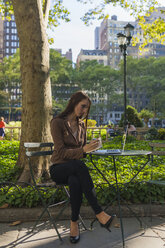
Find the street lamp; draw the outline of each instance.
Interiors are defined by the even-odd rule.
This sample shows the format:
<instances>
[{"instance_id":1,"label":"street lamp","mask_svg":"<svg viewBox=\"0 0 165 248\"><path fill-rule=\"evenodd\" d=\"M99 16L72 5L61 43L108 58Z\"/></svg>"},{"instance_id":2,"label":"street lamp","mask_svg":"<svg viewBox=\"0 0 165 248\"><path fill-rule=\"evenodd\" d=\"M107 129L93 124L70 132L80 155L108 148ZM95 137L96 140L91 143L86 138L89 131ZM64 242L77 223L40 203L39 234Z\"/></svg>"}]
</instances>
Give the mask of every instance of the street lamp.
<instances>
[{"instance_id":1,"label":"street lamp","mask_svg":"<svg viewBox=\"0 0 165 248\"><path fill-rule=\"evenodd\" d=\"M123 52L124 62L124 128L126 129L127 122L126 109L127 102L126 85L126 60L127 52L127 48L130 44L132 37L132 31L134 30L134 26L133 26L129 23L124 27L125 33L126 34L119 33L117 34L118 42L121 52Z\"/></svg>"}]
</instances>

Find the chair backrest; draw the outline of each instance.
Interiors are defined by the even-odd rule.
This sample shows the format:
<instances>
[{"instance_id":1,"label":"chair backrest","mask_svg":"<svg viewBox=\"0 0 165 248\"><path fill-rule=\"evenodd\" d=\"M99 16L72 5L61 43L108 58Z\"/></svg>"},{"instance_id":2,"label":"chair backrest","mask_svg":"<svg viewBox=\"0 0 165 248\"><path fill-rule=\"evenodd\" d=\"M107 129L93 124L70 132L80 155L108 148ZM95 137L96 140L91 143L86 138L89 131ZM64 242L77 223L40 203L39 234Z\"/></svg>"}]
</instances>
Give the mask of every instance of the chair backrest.
<instances>
[{"instance_id":1,"label":"chair backrest","mask_svg":"<svg viewBox=\"0 0 165 248\"><path fill-rule=\"evenodd\" d=\"M154 155L165 156L165 149L164 151L162 150L154 150L154 148L165 148L165 143L149 143L149 144L152 149L152 155Z\"/></svg>"},{"instance_id":2,"label":"chair backrest","mask_svg":"<svg viewBox=\"0 0 165 248\"><path fill-rule=\"evenodd\" d=\"M53 151L53 146L55 145L51 142L44 143L36 142L31 142L27 143L24 143L24 147L26 148L26 155L27 157L40 156L52 155ZM44 148L46 147L49 149L45 151L41 151L40 148ZM31 151L34 149L35 149L35 151Z\"/></svg>"}]
</instances>

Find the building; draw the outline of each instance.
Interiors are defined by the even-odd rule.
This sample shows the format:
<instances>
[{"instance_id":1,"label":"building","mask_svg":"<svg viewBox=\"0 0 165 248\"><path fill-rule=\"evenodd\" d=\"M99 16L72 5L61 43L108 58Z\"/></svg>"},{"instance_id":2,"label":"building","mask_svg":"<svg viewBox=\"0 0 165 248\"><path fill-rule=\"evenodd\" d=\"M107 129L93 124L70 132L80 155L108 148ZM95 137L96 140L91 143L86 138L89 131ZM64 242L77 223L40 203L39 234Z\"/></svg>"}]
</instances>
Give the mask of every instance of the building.
<instances>
[{"instance_id":1,"label":"building","mask_svg":"<svg viewBox=\"0 0 165 248\"><path fill-rule=\"evenodd\" d=\"M98 34L96 31L95 34L95 40L99 40L99 49L104 50L106 50L108 54L108 64L112 67L116 69L118 68L118 65L122 56L121 52L120 51L117 38L117 34L120 33L124 33L124 28L128 23L129 22L122 21L118 21L116 15L112 15L111 19L104 19L100 26L99 33L99 39L97 38ZM137 19L135 22L130 22L130 24L134 26L133 38L134 37L139 39L139 41L136 46L133 46L129 45L127 49L127 54L135 58L145 57L146 58L152 56L156 57L165 56L165 44L162 44L155 41L152 42L147 45L145 50L140 52L139 47L143 42L144 38L143 37L143 32L139 24ZM151 23L155 20L159 18L165 19L165 14L161 12L161 10L165 11L165 7L159 7L158 9L149 16L145 17L146 21L146 23Z\"/></svg>"},{"instance_id":2,"label":"building","mask_svg":"<svg viewBox=\"0 0 165 248\"><path fill-rule=\"evenodd\" d=\"M0 18L0 64L2 62L3 58L3 21L1 17Z\"/></svg>"},{"instance_id":3,"label":"building","mask_svg":"<svg viewBox=\"0 0 165 248\"><path fill-rule=\"evenodd\" d=\"M146 46L144 51L138 53L138 57L145 57L147 58L151 56L158 57L165 56L165 44L162 44L158 42L154 41L151 43L150 43ZM152 12L150 16L145 16L146 25L147 24L151 24L151 23L159 18L164 19L165 21L165 13L161 11L165 11L165 7L159 7L155 10L157 11ZM134 33L134 36L139 38L139 45L141 45L142 44L144 39L143 36L143 32L138 24L138 21L136 21L136 29ZM165 33L164 31L163 35Z\"/></svg>"},{"instance_id":4,"label":"building","mask_svg":"<svg viewBox=\"0 0 165 248\"><path fill-rule=\"evenodd\" d=\"M62 57L66 57L67 59L72 61L72 49L71 48L64 54L62 53L62 49L55 48L56 51L60 53Z\"/></svg>"},{"instance_id":5,"label":"building","mask_svg":"<svg viewBox=\"0 0 165 248\"><path fill-rule=\"evenodd\" d=\"M97 60L99 64L108 65L108 61L107 52L106 50L101 50L97 49L91 50L85 50L81 49L80 53L78 54L77 61L77 65L80 65L80 62L83 61Z\"/></svg>"},{"instance_id":6,"label":"building","mask_svg":"<svg viewBox=\"0 0 165 248\"><path fill-rule=\"evenodd\" d=\"M101 23L100 30L100 44L99 46L101 50L106 50L108 55L108 64L112 67L116 69L118 68L118 65L121 59L122 59L122 55L118 44L117 35L119 33L124 33L124 28L127 24L128 22L123 21L119 21L118 22L116 14L111 17L111 19L106 19ZM127 51L128 53L128 55L135 57L137 56L138 47L134 47L130 46ZM135 22L129 22L134 26L135 26Z\"/></svg>"},{"instance_id":7,"label":"building","mask_svg":"<svg viewBox=\"0 0 165 248\"><path fill-rule=\"evenodd\" d=\"M11 21L5 20L3 22L3 57L10 56L16 53L17 48L19 48L19 39L17 33L16 23L15 22L14 15L11 16Z\"/></svg>"},{"instance_id":8,"label":"building","mask_svg":"<svg viewBox=\"0 0 165 248\"><path fill-rule=\"evenodd\" d=\"M99 42L100 38L100 29L101 28L97 27L95 29L95 40L94 49L99 49L99 45L100 41Z\"/></svg>"}]
</instances>

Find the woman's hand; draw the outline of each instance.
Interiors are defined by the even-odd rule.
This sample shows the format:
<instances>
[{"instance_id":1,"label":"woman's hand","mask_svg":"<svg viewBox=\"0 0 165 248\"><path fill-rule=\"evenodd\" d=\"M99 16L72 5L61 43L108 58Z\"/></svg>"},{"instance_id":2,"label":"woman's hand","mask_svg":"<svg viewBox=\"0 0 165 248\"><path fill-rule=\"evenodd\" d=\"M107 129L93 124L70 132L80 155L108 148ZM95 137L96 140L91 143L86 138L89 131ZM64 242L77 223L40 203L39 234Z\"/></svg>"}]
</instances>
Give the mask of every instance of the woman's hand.
<instances>
[{"instance_id":1,"label":"woman's hand","mask_svg":"<svg viewBox=\"0 0 165 248\"><path fill-rule=\"evenodd\" d=\"M100 142L99 139L95 139L95 140L90 141L90 143L85 145L83 148L84 153L91 152L89 151L94 150L98 148Z\"/></svg>"}]
</instances>

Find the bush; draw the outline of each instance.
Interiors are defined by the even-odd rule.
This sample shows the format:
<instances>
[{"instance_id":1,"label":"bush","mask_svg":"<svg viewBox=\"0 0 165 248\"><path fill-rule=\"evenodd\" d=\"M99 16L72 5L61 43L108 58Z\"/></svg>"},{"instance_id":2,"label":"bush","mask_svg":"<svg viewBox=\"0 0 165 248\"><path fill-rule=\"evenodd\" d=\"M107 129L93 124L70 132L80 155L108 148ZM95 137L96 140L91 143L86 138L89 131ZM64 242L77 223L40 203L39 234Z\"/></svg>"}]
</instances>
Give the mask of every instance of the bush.
<instances>
[{"instance_id":1,"label":"bush","mask_svg":"<svg viewBox=\"0 0 165 248\"><path fill-rule=\"evenodd\" d=\"M142 127L143 125L143 123L141 119L138 114L137 110L133 107L128 105L126 111L127 118L128 122L129 122L136 127ZM120 127L123 127L124 115L123 113L119 124Z\"/></svg>"},{"instance_id":2,"label":"bush","mask_svg":"<svg viewBox=\"0 0 165 248\"><path fill-rule=\"evenodd\" d=\"M36 191L31 186L25 187L21 187L13 184L20 173L19 169L16 165L17 155L18 157L19 141L6 141L4 140L0 142L0 155L2 159L0 162L0 178L1 182L7 181L11 182L9 186L0 187L0 206L7 202L12 207L35 207L41 205L41 201ZM123 185L129 181L146 162L147 158L143 156L137 157L128 157L124 156L116 159L116 164L118 176L118 180L121 193L121 197L129 203L149 203L149 194L150 190L155 197L155 201L163 202L165 198L165 192L163 188L164 187L152 185L150 187L145 183L140 182L150 180L151 176L151 164L147 164L143 170L138 175L135 180L124 189ZM110 189L105 182L92 165L88 155L84 160L89 169L93 169L90 172L96 189L98 200L102 205L108 204L110 199L114 198L116 193L115 191L116 187L115 182L115 172L112 158L93 156L93 161L106 177L109 182L113 185ZM157 165L152 168L154 180L165 180L164 166L165 160L163 156L154 156L154 164ZM150 150L149 141L142 141L132 140L132 137L126 141L126 150ZM122 136L115 137L112 141L103 143L103 148L108 149L121 148ZM40 189L47 202L53 194L52 189L48 189L45 193L44 189ZM55 202L66 199L66 195L60 190L54 199ZM87 200L83 200L83 204L87 204ZM101 187L104 191L104 195L101 189ZM117 202L113 203L117 205Z\"/></svg>"},{"instance_id":3,"label":"bush","mask_svg":"<svg viewBox=\"0 0 165 248\"><path fill-rule=\"evenodd\" d=\"M94 120L88 119L87 123L87 127L95 127L97 123L96 120Z\"/></svg>"},{"instance_id":4,"label":"bush","mask_svg":"<svg viewBox=\"0 0 165 248\"><path fill-rule=\"evenodd\" d=\"M16 164L17 156L18 158L19 142L17 141L13 141L1 140L0 143L0 182L9 181L14 181L16 180L19 173L19 169L17 165Z\"/></svg>"},{"instance_id":5,"label":"bush","mask_svg":"<svg viewBox=\"0 0 165 248\"><path fill-rule=\"evenodd\" d=\"M10 123L6 125L5 134L5 139L8 140L12 140L10 139L17 140L19 139L19 131L21 131L17 128L11 129L6 128L9 127L21 127L21 123L20 121L14 122L16 121L11 121L13 122L8 122Z\"/></svg>"},{"instance_id":6,"label":"bush","mask_svg":"<svg viewBox=\"0 0 165 248\"><path fill-rule=\"evenodd\" d=\"M153 127L154 128L150 128L145 136L145 139L149 140L153 140L158 138L158 133L157 129Z\"/></svg>"},{"instance_id":7,"label":"bush","mask_svg":"<svg viewBox=\"0 0 165 248\"><path fill-rule=\"evenodd\" d=\"M158 139L163 140L165 140L165 128L160 128L158 131Z\"/></svg>"}]
</instances>

